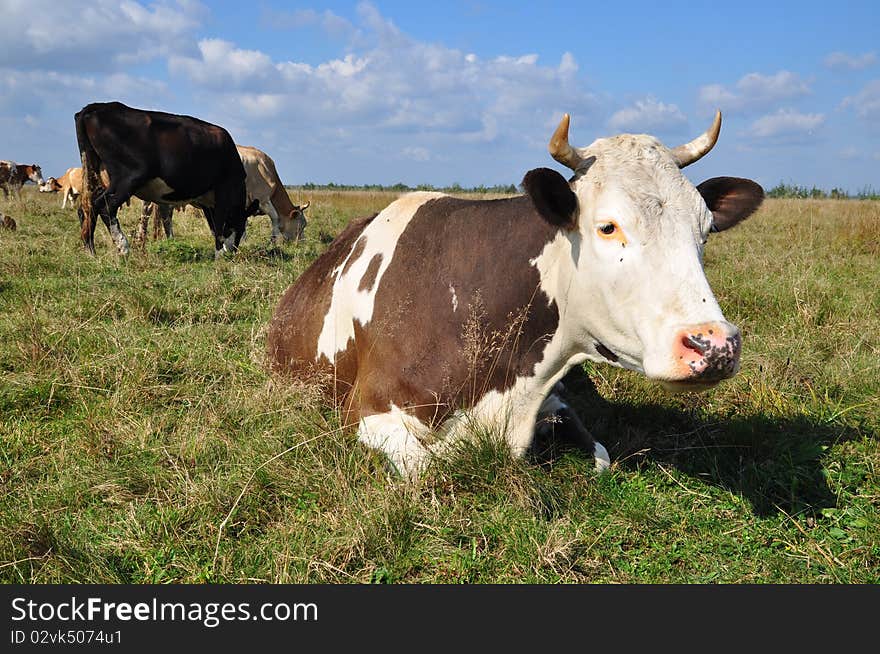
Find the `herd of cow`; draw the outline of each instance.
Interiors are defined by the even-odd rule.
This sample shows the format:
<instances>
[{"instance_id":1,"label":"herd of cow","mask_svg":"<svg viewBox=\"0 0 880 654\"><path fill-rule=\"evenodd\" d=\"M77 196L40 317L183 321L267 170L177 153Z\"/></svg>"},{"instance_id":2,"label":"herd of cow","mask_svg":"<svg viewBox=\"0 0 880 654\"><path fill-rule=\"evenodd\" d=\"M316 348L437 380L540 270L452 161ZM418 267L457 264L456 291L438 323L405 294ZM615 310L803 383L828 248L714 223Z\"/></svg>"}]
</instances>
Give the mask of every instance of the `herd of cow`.
<instances>
[{"instance_id":1,"label":"herd of cow","mask_svg":"<svg viewBox=\"0 0 880 654\"><path fill-rule=\"evenodd\" d=\"M710 234L736 225L759 208L765 193L755 181L719 176L695 186L680 171L712 150L721 131L720 111L709 130L692 141L671 149L650 135L620 134L578 149L568 143L570 117L566 113L549 142L552 158L573 171L569 180L550 168L531 169L522 179L523 195L499 200L468 200L438 193L417 192L402 196L377 214L352 221L284 293L269 325L266 351L273 371L320 384L364 444L383 452L399 474L415 479L433 456L478 430L499 435L515 455L523 455L543 429L573 442L593 456L598 470L608 468L611 458L565 401L561 379L570 368L588 360L635 370L675 391L705 390L738 372L742 341L739 329L726 321L704 275L701 256ZM100 215L121 254L129 248L115 213L133 195L166 208L189 203L202 209L213 234L217 254L237 249L248 216L261 211L272 218L273 238L300 239L305 225L304 208L292 205L269 157L257 149L237 147L226 130L198 119L108 103L88 105L74 116L83 169L71 169L57 180L42 181L38 166L24 167L17 173L63 194L63 204L79 196L82 241L93 254L96 217Z\"/></svg>"},{"instance_id":2,"label":"herd of cow","mask_svg":"<svg viewBox=\"0 0 880 654\"><path fill-rule=\"evenodd\" d=\"M75 115L77 138L83 166L69 168L61 177L44 180L39 166L0 161L0 187L8 198L9 190L18 195L23 184L29 180L38 185L40 192L61 192L63 208L77 201L83 241L88 251L94 254L94 231L98 214L107 227L120 253L127 254L129 247L116 215L120 206L135 196L144 200L141 232L151 214L161 221L167 236L172 236L171 209L190 204L202 210L215 237L217 256L223 251L236 249L244 233L247 218L254 215L269 215L272 227L272 241L301 239L306 223L305 211L309 205L299 206L292 203L269 155L254 147L235 145L225 129L191 117L130 108L120 103L96 103L87 106Z\"/></svg>"}]
</instances>

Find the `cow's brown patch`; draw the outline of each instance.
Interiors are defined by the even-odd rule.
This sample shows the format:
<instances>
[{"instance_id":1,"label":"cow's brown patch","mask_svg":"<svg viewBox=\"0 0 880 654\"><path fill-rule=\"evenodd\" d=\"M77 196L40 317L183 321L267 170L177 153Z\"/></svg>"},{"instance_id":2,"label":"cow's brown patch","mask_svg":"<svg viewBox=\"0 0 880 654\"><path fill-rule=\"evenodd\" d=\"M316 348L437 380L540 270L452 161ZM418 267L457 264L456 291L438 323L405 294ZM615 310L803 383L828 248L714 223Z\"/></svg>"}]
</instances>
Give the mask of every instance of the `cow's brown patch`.
<instances>
[{"instance_id":1,"label":"cow's brown patch","mask_svg":"<svg viewBox=\"0 0 880 654\"><path fill-rule=\"evenodd\" d=\"M325 317L330 307L335 276L333 272L351 251L353 243L376 215L353 221L337 236L327 249L284 293L270 323L267 336L267 355L272 368L277 372L292 373L302 376L311 376L322 368L329 368L329 361L322 357L322 363L317 364L317 343ZM338 363L348 365L350 358L343 353L337 359ZM348 372L343 379L355 376L353 372Z\"/></svg>"},{"instance_id":2,"label":"cow's brown patch","mask_svg":"<svg viewBox=\"0 0 880 654\"><path fill-rule=\"evenodd\" d=\"M457 409L470 407L489 391L509 389L519 376L531 376L559 322L558 308L540 289L540 273L530 262L560 230L540 217L528 197L483 201L443 197L426 202L416 212L399 239L392 259L376 285L381 259L375 255L359 283L359 290L376 290L373 318L366 326L354 321L354 341L337 354L335 368L323 357L319 360L332 380L332 397L342 406L345 421L353 425L363 416L388 411L392 403L407 410L428 424L438 425ZM318 339L329 307L335 277L332 273L351 251L350 263L363 253L363 232L372 218L353 223L336 238L327 251L285 292L268 330L269 355L275 369L301 375L314 375ZM452 304L449 289L454 288L456 302Z\"/></svg>"},{"instance_id":3,"label":"cow's brown patch","mask_svg":"<svg viewBox=\"0 0 880 654\"><path fill-rule=\"evenodd\" d=\"M420 207L399 239L395 253L377 288L372 321L364 331L369 334L358 341L357 393L350 400L360 416L388 410L392 402L430 424L439 424L456 409L470 407L489 391L509 389L517 377L531 375L559 321L557 306L540 290L540 275L528 261L536 257L560 229L541 219L528 197L477 202L447 197L432 200ZM450 285L455 289L457 309L450 303Z\"/></svg>"},{"instance_id":4,"label":"cow's brown patch","mask_svg":"<svg viewBox=\"0 0 880 654\"><path fill-rule=\"evenodd\" d=\"M383 258L382 253L377 253L372 258L365 272L358 285L358 291L370 291L375 283Z\"/></svg>"}]
</instances>

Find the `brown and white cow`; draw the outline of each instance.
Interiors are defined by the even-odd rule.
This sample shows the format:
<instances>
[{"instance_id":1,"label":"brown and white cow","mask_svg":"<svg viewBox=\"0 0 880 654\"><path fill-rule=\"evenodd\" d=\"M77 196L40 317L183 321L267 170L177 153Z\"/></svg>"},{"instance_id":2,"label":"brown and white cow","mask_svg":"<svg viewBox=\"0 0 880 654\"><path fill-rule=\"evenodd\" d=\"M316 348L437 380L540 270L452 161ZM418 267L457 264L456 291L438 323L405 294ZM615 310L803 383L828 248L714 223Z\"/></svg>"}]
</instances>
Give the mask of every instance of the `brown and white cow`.
<instances>
[{"instance_id":1,"label":"brown and white cow","mask_svg":"<svg viewBox=\"0 0 880 654\"><path fill-rule=\"evenodd\" d=\"M306 224L305 211L310 203L300 207L292 203L278 174L273 160L264 152L254 147L235 145L245 168L247 200L250 215L269 215L272 227L271 242L276 243L282 235L285 241L302 239Z\"/></svg>"},{"instance_id":2,"label":"brown and white cow","mask_svg":"<svg viewBox=\"0 0 880 654\"><path fill-rule=\"evenodd\" d=\"M8 198L10 190L20 199L21 188L28 180L38 185L43 185L44 181L42 177L41 168L36 164L25 165L23 164L18 164L13 161L4 160L0 162L0 190L2 190L5 198Z\"/></svg>"},{"instance_id":3,"label":"brown and white cow","mask_svg":"<svg viewBox=\"0 0 880 654\"><path fill-rule=\"evenodd\" d=\"M701 268L703 249L710 232L728 229L754 212L763 200L763 189L748 179L716 177L695 187L679 170L706 154L716 143L722 119L719 111L710 130L693 141L670 150L652 136L625 134L597 140L583 149L568 145L569 115L564 116L549 145L555 159L575 171L570 180L546 167L527 172L523 181L525 196L487 201L460 199L438 193L408 193L374 216L351 223L283 295L268 329L268 355L275 370L304 376L316 373L342 408L346 424L357 424L359 441L384 452L399 471L415 478L433 455L478 427L501 436L514 454L522 455L532 443L537 418L565 412L566 406L553 388L570 368L588 359L638 371L674 390L702 390L736 374L742 339L738 328L726 321ZM582 434L600 470L610 466L609 453L587 433Z\"/></svg>"},{"instance_id":4,"label":"brown and white cow","mask_svg":"<svg viewBox=\"0 0 880 654\"><path fill-rule=\"evenodd\" d=\"M71 167L59 178L49 177L39 190L42 192L60 192L62 195L62 208L65 208L69 200L71 204L81 195L82 185L82 167Z\"/></svg>"}]
</instances>

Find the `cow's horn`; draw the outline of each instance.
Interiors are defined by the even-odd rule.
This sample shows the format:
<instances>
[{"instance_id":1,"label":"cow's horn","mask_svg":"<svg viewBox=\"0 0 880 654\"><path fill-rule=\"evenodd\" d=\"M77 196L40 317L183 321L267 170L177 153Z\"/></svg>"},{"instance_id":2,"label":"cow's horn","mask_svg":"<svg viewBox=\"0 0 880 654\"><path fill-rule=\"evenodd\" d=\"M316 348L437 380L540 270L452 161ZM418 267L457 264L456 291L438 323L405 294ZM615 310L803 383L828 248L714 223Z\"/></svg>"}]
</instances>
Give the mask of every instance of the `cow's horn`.
<instances>
[{"instance_id":1,"label":"cow's horn","mask_svg":"<svg viewBox=\"0 0 880 654\"><path fill-rule=\"evenodd\" d=\"M578 168L582 160L581 158L570 145L568 141L568 136L570 121L570 116L567 112L563 116L559 125L551 138L548 148L551 155L555 160L574 170Z\"/></svg>"},{"instance_id":2,"label":"cow's horn","mask_svg":"<svg viewBox=\"0 0 880 654\"><path fill-rule=\"evenodd\" d=\"M712 126L706 132L690 142L679 146L672 150L672 154L678 164L679 168L683 168L697 161L711 150L717 142L720 132L722 117L719 109L716 113Z\"/></svg>"},{"instance_id":3,"label":"cow's horn","mask_svg":"<svg viewBox=\"0 0 880 654\"><path fill-rule=\"evenodd\" d=\"M310 200L306 202L306 204L301 207L300 206L300 211L305 211L310 205Z\"/></svg>"}]
</instances>

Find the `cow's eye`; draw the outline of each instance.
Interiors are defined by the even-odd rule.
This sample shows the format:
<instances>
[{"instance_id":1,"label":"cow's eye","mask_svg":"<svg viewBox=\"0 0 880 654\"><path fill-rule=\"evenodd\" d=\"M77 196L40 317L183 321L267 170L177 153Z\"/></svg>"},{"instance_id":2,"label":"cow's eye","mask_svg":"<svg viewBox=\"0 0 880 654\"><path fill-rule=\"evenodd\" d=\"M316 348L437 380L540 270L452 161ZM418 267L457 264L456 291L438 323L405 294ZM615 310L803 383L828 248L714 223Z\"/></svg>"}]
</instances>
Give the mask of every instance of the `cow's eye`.
<instances>
[{"instance_id":1,"label":"cow's eye","mask_svg":"<svg viewBox=\"0 0 880 654\"><path fill-rule=\"evenodd\" d=\"M614 233L617 227L614 223L607 223L602 225L598 228L601 233L605 235L610 235Z\"/></svg>"}]
</instances>

